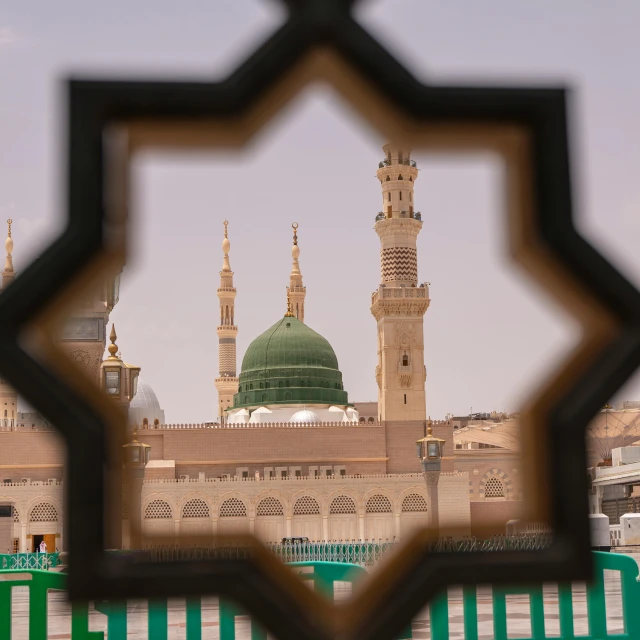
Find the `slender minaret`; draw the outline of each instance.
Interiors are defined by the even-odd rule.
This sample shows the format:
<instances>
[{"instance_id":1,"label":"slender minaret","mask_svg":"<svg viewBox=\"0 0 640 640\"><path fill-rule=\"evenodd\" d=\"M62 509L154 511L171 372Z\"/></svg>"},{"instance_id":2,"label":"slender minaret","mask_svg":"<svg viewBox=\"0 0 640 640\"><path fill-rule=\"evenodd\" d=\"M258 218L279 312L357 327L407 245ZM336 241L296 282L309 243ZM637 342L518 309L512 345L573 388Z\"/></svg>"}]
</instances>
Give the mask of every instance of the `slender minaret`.
<instances>
[{"instance_id":1,"label":"slender minaret","mask_svg":"<svg viewBox=\"0 0 640 640\"><path fill-rule=\"evenodd\" d=\"M306 294L306 288L303 284L302 276L299 266L299 258L300 252L297 235L298 223L294 222L292 225L293 230L292 263L292 270L290 276L290 284L287 288L288 299L290 299L292 312L295 317L302 322L304 322L304 306Z\"/></svg>"},{"instance_id":2,"label":"slender minaret","mask_svg":"<svg viewBox=\"0 0 640 640\"><path fill-rule=\"evenodd\" d=\"M411 150L405 146L388 144L383 147L387 158L379 164L377 175L382 187L383 209L376 218L375 229L381 240L381 285L373 295L371 311L377 321L378 343L378 364L376 368L376 379L379 387L378 410L380 421L426 421L425 383L426 371L424 363L423 317L430 303L428 285L418 285L417 253L416 240L422 226L421 215L414 211L414 183L418 176L417 164L410 159Z\"/></svg>"},{"instance_id":3,"label":"slender minaret","mask_svg":"<svg viewBox=\"0 0 640 640\"><path fill-rule=\"evenodd\" d=\"M15 278L15 272L12 261L13 241L11 233L12 219L7 219L8 231L5 243L6 255L4 268L2 272L2 289L4 290Z\"/></svg>"},{"instance_id":4,"label":"slender minaret","mask_svg":"<svg viewBox=\"0 0 640 640\"><path fill-rule=\"evenodd\" d=\"M13 429L17 424L18 397L17 393L11 385L0 375L0 427L7 429ZM15 272L12 261L13 241L11 234L12 219L7 219L8 231L5 243L6 253L5 265L2 274L2 291L15 279Z\"/></svg>"},{"instance_id":5,"label":"slender minaret","mask_svg":"<svg viewBox=\"0 0 640 640\"><path fill-rule=\"evenodd\" d=\"M222 245L223 255L223 265L220 275L220 285L217 291L220 304L220 323L217 329L219 340L219 377L215 379L215 385L218 391L218 415L222 423L225 418L225 410L233 406L233 397L238 391L238 378L236 374L236 338L238 329L234 321L234 303L236 295L236 290L233 285L233 273L230 268L229 257L230 243L228 237L228 221L224 220L224 237Z\"/></svg>"}]
</instances>

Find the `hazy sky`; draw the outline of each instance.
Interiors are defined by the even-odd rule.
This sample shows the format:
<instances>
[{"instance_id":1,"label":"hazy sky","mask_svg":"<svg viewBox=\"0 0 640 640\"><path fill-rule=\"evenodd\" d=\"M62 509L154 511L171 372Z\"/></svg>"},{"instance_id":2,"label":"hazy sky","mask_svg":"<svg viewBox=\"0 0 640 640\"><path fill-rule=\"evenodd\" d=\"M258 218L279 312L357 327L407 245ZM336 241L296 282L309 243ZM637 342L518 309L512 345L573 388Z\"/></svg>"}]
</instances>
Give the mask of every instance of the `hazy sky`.
<instances>
[{"instance_id":1,"label":"hazy sky","mask_svg":"<svg viewBox=\"0 0 640 640\"><path fill-rule=\"evenodd\" d=\"M124 272L120 303L113 314L124 359L142 367L142 375L155 390L170 422L198 422L216 417L217 302L223 219L230 220L231 260L237 289L238 365L249 342L283 315L290 265L291 221L300 223L301 267L307 289L306 322L332 342L351 401L375 400L376 331L369 298L379 282L379 241L373 229L374 216L381 208L380 185L374 176L384 140L368 128L331 92L319 86L306 92L241 154L144 155L137 159L134 170L135 250ZM640 91L638 78L640 5L636 0L607 3L583 0L556 2L386 0L361 4L358 15L422 80L436 83L565 84L572 86L572 138L578 225L634 282L640 286L640 119ZM99 77L218 78L228 73L284 16L277 3L265 1L108 2L3 0L0 6L0 219L14 218L15 265L22 269L63 225L64 111L60 81L70 73ZM418 240L420 280L431 282L432 304L425 317L428 413L434 417L486 410L513 410L551 364L558 361L578 339L576 326L546 299L505 257L500 163L490 156L432 157L414 154L421 170L416 186L416 209L423 213L424 226ZM640 399L640 376L621 395Z\"/></svg>"}]
</instances>

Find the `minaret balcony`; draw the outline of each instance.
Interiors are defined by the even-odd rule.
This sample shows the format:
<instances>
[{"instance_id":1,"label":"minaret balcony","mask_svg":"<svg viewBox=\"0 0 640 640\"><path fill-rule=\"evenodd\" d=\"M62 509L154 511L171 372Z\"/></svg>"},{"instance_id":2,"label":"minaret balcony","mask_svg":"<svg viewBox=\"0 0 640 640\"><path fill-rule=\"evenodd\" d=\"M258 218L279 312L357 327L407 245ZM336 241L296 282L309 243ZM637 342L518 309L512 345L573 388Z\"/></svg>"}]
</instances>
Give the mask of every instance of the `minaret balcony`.
<instances>
[{"instance_id":1,"label":"minaret balcony","mask_svg":"<svg viewBox=\"0 0 640 640\"><path fill-rule=\"evenodd\" d=\"M239 328L235 325L226 324L224 325L220 325L216 328L218 333L226 331L231 332L233 332L237 333Z\"/></svg>"},{"instance_id":2,"label":"minaret balcony","mask_svg":"<svg viewBox=\"0 0 640 640\"><path fill-rule=\"evenodd\" d=\"M409 166L417 169L417 164L415 160L407 159L399 159L397 163L393 163L388 160L389 159L385 159L379 163L379 168L384 168L384 167L400 165Z\"/></svg>"},{"instance_id":3,"label":"minaret balcony","mask_svg":"<svg viewBox=\"0 0 640 640\"><path fill-rule=\"evenodd\" d=\"M225 292L237 293L236 292L236 288L232 286L230 287L221 287L217 289L217 293L219 294Z\"/></svg>"},{"instance_id":4,"label":"minaret balcony","mask_svg":"<svg viewBox=\"0 0 640 640\"><path fill-rule=\"evenodd\" d=\"M372 306L381 300L420 299L429 300L429 283L423 283L418 286L409 286L389 287L382 284L379 289L372 294Z\"/></svg>"},{"instance_id":5,"label":"minaret balcony","mask_svg":"<svg viewBox=\"0 0 640 640\"><path fill-rule=\"evenodd\" d=\"M422 222L421 212L413 212L404 210L399 212L392 212L391 216L388 217L388 215L381 211L377 214L375 218L375 222L387 219L413 219Z\"/></svg>"}]
</instances>

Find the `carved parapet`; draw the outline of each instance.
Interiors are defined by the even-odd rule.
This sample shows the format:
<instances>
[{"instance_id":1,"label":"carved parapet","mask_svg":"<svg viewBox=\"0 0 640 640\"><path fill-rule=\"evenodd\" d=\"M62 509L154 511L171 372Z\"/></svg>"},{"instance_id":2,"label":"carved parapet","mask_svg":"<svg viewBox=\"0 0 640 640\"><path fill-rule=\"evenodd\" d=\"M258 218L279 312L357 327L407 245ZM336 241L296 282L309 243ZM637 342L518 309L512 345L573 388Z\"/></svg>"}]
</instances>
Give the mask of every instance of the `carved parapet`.
<instances>
[{"instance_id":1,"label":"carved parapet","mask_svg":"<svg viewBox=\"0 0 640 640\"><path fill-rule=\"evenodd\" d=\"M382 299L374 294L374 299L371 308L371 312L377 320L387 316L403 316L422 317L426 312L430 303L430 299L394 299L392 300Z\"/></svg>"}]
</instances>

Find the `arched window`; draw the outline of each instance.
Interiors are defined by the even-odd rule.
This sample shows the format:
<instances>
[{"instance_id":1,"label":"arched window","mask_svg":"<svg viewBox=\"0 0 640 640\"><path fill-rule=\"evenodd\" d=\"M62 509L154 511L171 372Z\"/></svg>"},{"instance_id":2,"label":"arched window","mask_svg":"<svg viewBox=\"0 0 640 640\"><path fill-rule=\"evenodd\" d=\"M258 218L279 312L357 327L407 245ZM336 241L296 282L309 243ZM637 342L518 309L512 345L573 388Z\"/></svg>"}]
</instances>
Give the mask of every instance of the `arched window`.
<instances>
[{"instance_id":1,"label":"arched window","mask_svg":"<svg viewBox=\"0 0 640 640\"><path fill-rule=\"evenodd\" d=\"M283 387L283 381L279 381L278 385L280 389L281 388Z\"/></svg>"},{"instance_id":2,"label":"arched window","mask_svg":"<svg viewBox=\"0 0 640 640\"><path fill-rule=\"evenodd\" d=\"M505 497L504 485L500 479L496 477L491 477L486 481L485 486L485 498L501 498Z\"/></svg>"},{"instance_id":3,"label":"arched window","mask_svg":"<svg viewBox=\"0 0 640 640\"><path fill-rule=\"evenodd\" d=\"M261 389L263 388L263 384L261 381L259 384L259 388Z\"/></svg>"},{"instance_id":4,"label":"arched window","mask_svg":"<svg viewBox=\"0 0 640 640\"><path fill-rule=\"evenodd\" d=\"M221 504L219 512L219 517L239 517L246 516L247 512L245 504L238 498L233 497L226 500Z\"/></svg>"},{"instance_id":5,"label":"arched window","mask_svg":"<svg viewBox=\"0 0 640 640\"><path fill-rule=\"evenodd\" d=\"M361 417L359 421L361 423L365 423L366 421L367 420L363 417Z\"/></svg>"},{"instance_id":6,"label":"arched window","mask_svg":"<svg viewBox=\"0 0 640 640\"><path fill-rule=\"evenodd\" d=\"M157 499L152 501L146 506L144 514L144 519L171 519L172 515L171 507L166 501Z\"/></svg>"},{"instance_id":7,"label":"arched window","mask_svg":"<svg viewBox=\"0 0 640 640\"><path fill-rule=\"evenodd\" d=\"M265 388L268 389L270 388L270 384L269 381L266 381L265 384Z\"/></svg>"},{"instance_id":8,"label":"arched window","mask_svg":"<svg viewBox=\"0 0 640 640\"><path fill-rule=\"evenodd\" d=\"M269 397L270 396L266 393L263 393L262 396L262 400L263 402L268 401Z\"/></svg>"},{"instance_id":9,"label":"arched window","mask_svg":"<svg viewBox=\"0 0 640 640\"><path fill-rule=\"evenodd\" d=\"M374 419L373 417L369 417L368 422L370 423L374 423Z\"/></svg>"},{"instance_id":10,"label":"arched window","mask_svg":"<svg viewBox=\"0 0 640 640\"><path fill-rule=\"evenodd\" d=\"M149 422L148 419L149 418L144 417L142 423L143 427L148 427Z\"/></svg>"},{"instance_id":11,"label":"arched window","mask_svg":"<svg viewBox=\"0 0 640 640\"><path fill-rule=\"evenodd\" d=\"M253 385L251 382L249 386L251 391L252 389L253 391Z\"/></svg>"},{"instance_id":12,"label":"arched window","mask_svg":"<svg viewBox=\"0 0 640 640\"><path fill-rule=\"evenodd\" d=\"M292 399L292 394L290 392L286 392L284 395L284 400L287 401Z\"/></svg>"},{"instance_id":13,"label":"arched window","mask_svg":"<svg viewBox=\"0 0 640 640\"><path fill-rule=\"evenodd\" d=\"M305 382L303 381L301 381L300 384L301 387L305 387Z\"/></svg>"},{"instance_id":14,"label":"arched window","mask_svg":"<svg viewBox=\"0 0 640 640\"><path fill-rule=\"evenodd\" d=\"M289 381L290 380L286 380L285 383L285 387L289 388L288 387L290 386Z\"/></svg>"},{"instance_id":15,"label":"arched window","mask_svg":"<svg viewBox=\"0 0 640 640\"><path fill-rule=\"evenodd\" d=\"M189 501L183 506L182 513L182 518L204 518L209 517L210 513L209 507L205 501L198 498L194 498Z\"/></svg>"},{"instance_id":16,"label":"arched window","mask_svg":"<svg viewBox=\"0 0 640 640\"><path fill-rule=\"evenodd\" d=\"M244 400L244 404L248 404L249 402L249 396L247 396L249 395L245 396Z\"/></svg>"},{"instance_id":17,"label":"arched window","mask_svg":"<svg viewBox=\"0 0 640 640\"><path fill-rule=\"evenodd\" d=\"M294 504L293 511L293 515L315 515L320 514L320 508L318 503L315 498L308 496L303 496L298 498Z\"/></svg>"},{"instance_id":18,"label":"arched window","mask_svg":"<svg viewBox=\"0 0 640 640\"><path fill-rule=\"evenodd\" d=\"M390 181L390 176L387 175L386 180L386 181Z\"/></svg>"},{"instance_id":19,"label":"arched window","mask_svg":"<svg viewBox=\"0 0 640 640\"><path fill-rule=\"evenodd\" d=\"M281 502L275 498L271 497L266 497L257 505L256 516L283 516L283 506Z\"/></svg>"},{"instance_id":20,"label":"arched window","mask_svg":"<svg viewBox=\"0 0 640 640\"><path fill-rule=\"evenodd\" d=\"M401 174L398 176L398 180L403 180L403 176Z\"/></svg>"},{"instance_id":21,"label":"arched window","mask_svg":"<svg viewBox=\"0 0 640 640\"><path fill-rule=\"evenodd\" d=\"M406 366L405 367L409 365L409 361L408 356L406 353L402 356L402 366Z\"/></svg>"},{"instance_id":22,"label":"arched window","mask_svg":"<svg viewBox=\"0 0 640 640\"><path fill-rule=\"evenodd\" d=\"M356 514L356 509L355 504L352 498L342 495L343 496L338 496L332 500L329 510L330 514Z\"/></svg>"},{"instance_id":23,"label":"arched window","mask_svg":"<svg viewBox=\"0 0 640 640\"><path fill-rule=\"evenodd\" d=\"M399 200L402 201L402 193L400 190L399 195Z\"/></svg>"},{"instance_id":24,"label":"arched window","mask_svg":"<svg viewBox=\"0 0 640 640\"><path fill-rule=\"evenodd\" d=\"M154 427L155 427L159 426L160 422L158 418L157 418L155 419L154 420Z\"/></svg>"},{"instance_id":25,"label":"arched window","mask_svg":"<svg viewBox=\"0 0 640 640\"><path fill-rule=\"evenodd\" d=\"M46 502L43 502L36 505L32 510L29 516L29 522L58 522L58 516L56 508L50 503Z\"/></svg>"},{"instance_id":26,"label":"arched window","mask_svg":"<svg viewBox=\"0 0 640 640\"><path fill-rule=\"evenodd\" d=\"M412 181L412 177L410 175L409 181Z\"/></svg>"},{"instance_id":27,"label":"arched window","mask_svg":"<svg viewBox=\"0 0 640 640\"><path fill-rule=\"evenodd\" d=\"M388 192L388 201L391 201L391 192Z\"/></svg>"},{"instance_id":28,"label":"arched window","mask_svg":"<svg viewBox=\"0 0 640 640\"><path fill-rule=\"evenodd\" d=\"M390 501L387 497L379 494L376 494L368 499L366 505L366 513L391 513L392 509Z\"/></svg>"},{"instance_id":29,"label":"arched window","mask_svg":"<svg viewBox=\"0 0 640 640\"><path fill-rule=\"evenodd\" d=\"M427 511L427 503L424 497L418 494L413 493L408 495L403 499L402 506L402 512L418 512Z\"/></svg>"}]
</instances>

